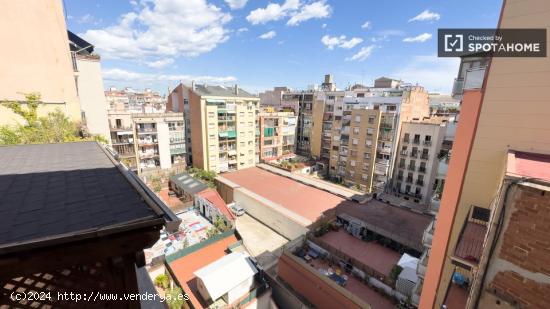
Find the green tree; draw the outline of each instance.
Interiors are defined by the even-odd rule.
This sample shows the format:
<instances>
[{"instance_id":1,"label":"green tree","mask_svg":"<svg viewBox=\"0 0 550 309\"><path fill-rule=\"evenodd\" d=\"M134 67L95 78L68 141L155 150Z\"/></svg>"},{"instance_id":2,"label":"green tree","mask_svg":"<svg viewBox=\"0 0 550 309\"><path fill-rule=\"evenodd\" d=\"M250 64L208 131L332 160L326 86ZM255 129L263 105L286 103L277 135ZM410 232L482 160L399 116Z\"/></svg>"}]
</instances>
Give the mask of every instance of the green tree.
<instances>
[{"instance_id":1,"label":"green tree","mask_svg":"<svg viewBox=\"0 0 550 309\"><path fill-rule=\"evenodd\" d=\"M214 188L216 187L215 184L216 173L213 171L206 171L198 168L192 167L188 169L187 168L187 172L193 177L197 179L201 180L206 183L209 187Z\"/></svg>"},{"instance_id":2,"label":"green tree","mask_svg":"<svg viewBox=\"0 0 550 309\"><path fill-rule=\"evenodd\" d=\"M88 140L95 140L105 143L108 141L103 137L99 136L93 136L84 140L80 135L80 128L79 124L71 120L59 109L49 113L45 116L38 117L38 109L41 104L40 98L40 94L36 93L25 94L26 100L24 104L14 101L0 101L0 105L9 109L23 119L23 123L12 126L0 126L0 144L10 145L17 144L28 144L55 143Z\"/></svg>"},{"instance_id":3,"label":"green tree","mask_svg":"<svg viewBox=\"0 0 550 309\"><path fill-rule=\"evenodd\" d=\"M160 274L162 275L158 275L155 279L155 285L164 288L162 289L167 289L169 286L170 282L169 277L165 274Z\"/></svg>"},{"instance_id":4,"label":"green tree","mask_svg":"<svg viewBox=\"0 0 550 309\"><path fill-rule=\"evenodd\" d=\"M181 309L183 306L185 301L184 299L182 290L178 287L174 287L168 291L166 297L166 301L170 309Z\"/></svg>"}]
</instances>

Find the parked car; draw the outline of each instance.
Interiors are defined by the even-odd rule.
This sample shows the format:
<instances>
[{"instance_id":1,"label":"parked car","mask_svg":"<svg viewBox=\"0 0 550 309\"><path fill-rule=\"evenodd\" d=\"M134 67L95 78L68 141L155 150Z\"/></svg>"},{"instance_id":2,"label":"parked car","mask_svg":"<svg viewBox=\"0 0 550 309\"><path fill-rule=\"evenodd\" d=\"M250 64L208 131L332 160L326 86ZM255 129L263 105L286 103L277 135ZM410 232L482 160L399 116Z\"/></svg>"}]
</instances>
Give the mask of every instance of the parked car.
<instances>
[{"instance_id":1,"label":"parked car","mask_svg":"<svg viewBox=\"0 0 550 309\"><path fill-rule=\"evenodd\" d=\"M245 212L244 208L241 207L241 206L234 202L229 205L230 210L237 216L242 216Z\"/></svg>"}]
</instances>

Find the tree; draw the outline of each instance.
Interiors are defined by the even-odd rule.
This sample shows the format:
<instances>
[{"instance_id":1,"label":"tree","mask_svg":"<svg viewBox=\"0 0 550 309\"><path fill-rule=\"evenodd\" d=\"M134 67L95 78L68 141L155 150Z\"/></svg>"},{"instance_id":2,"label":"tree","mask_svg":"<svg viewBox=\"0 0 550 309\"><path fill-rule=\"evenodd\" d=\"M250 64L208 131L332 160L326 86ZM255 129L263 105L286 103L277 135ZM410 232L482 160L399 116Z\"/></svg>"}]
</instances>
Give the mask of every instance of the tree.
<instances>
[{"instance_id":1,"label":"tree","mask_svg":"<svg viewBox=\"0 0 550 309\"><path fill-rule=\"evenodd\" d=\"M187 168L187 172L194 178L201 180L206 183L209 187L214 188L216 187L215 183L216 173L213 171L206 171L198 168L192 167L188 169Z\"/></svg>"},{"instance_id":2,"label":"tree","mask_svg":"<svg viewBox=\"0 0 550 309\"><path fill-rule=\"evenodd\" d=\"M160 274L162 275L158 275L155 279L155 285L164 288L162 289L166 289L169 287L170 283L169 277L165 274Z\"/></svg>"},{"instance_id":3,"label":"tree","mask_svg":"<svg viewBox=\"0 0 550 309\"><path fill-rule=\"evenodd\" d=\"M175 287L167 291L166 297L166 301L170 309L181 309L184 304L184 297L182 291L179 287Z\"/></svg>"},{"instance_id":4,"label":"tree","mask_svg":"<svg viewBox=\"0 0 550 309\"><path fill-rule=\"evenodd\" d=\"M71 120L59 109L49 113L45 116L38 117L38 107L42 104L40 101L40 94L36 93L25 94L26 100L24 104L14 101L0 101L0 105L4 106L22 118L24 123L12 126L0 126L0 144L8 145L21 144L30 144L53 143L67 142L89 140L94 140L106 143L107 141L104 137L98 136L94 136L85 139L80 136L80 128L79 124Z\"/></svg>"}]
</instances>

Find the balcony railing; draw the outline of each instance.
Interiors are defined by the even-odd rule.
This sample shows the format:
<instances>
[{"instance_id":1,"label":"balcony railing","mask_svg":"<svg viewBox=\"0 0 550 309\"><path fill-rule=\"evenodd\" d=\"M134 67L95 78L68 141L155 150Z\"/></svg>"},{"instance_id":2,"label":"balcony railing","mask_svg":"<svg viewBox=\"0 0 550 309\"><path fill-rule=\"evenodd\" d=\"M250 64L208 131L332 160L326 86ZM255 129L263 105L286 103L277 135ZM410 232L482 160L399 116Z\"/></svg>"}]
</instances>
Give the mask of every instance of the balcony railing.
<instances>
[{"instance_id":1,"label":"balcony railing","mask_svg":"<svg viewBox=\"0 0 550 309\"><path fill-rule=\"evenodd\" d=\"M431 146L432 142L427 140L425 140L423 144L425 145L423 146Z\"/></svg>"},{"instance_id":2,"label":"balcony railing","mask_svg":"<svg viewBox=\"0 0 550 309\"><path fill-rule=\"evenodd\" d=\"M421 154L420 158L424 160L428 160L429 158L429 154L423 154L425 153Z\"/></svg>"},{"instance_id":3,"label":"balcony railing","mask_svg":"<svg viewBox=\"0 0 550 309\"><path fill-rule=\"evenodd\" d=\"M417 158L418 156L418 152L413 151L410 153L410 157L413 158Z\"/></svg>"},{"instance_id":4,"label":"balcony railing","mask_svg":"<svg viewBox=\"0 0 550 309\"><path fill-rule=\"evenodd\" d=\"M398 175L397 178L398 180L402 181L403 179L403 175Z\"/></svg>"},{"instance_id":5,"label":"balcony railing","mask_svg":"<svg viewBox=\"0 0 550 309\"><path fill-rule=\"evenodd\" d=\"M435 221L432 221L427 227L423 235L423 242L424 246L429 247L431 247L433 236L434 231Z\"/></svg>"},{"instance_id":6,"label":"balcony railing","mask_svg":"<svg viewBox=\"0 0 550 309\"><path fill-rule=\"evenodd\" d=\"M416 185L421 186L425 185L424 184L424 181L422 180L417 180L416 183Z\"/></svg>"},{"instance_id":7,"label":"balcony railing","mask_svg":"<svg viewBox=\"0 0 550 309\"><path fill-rule=\"evenodd\" d=\"M407 183L412 183L413 182L413 178L407 177L406 180Z\"/></svg>"},{"instance_id":8,"label":"balcony railing","mask_svg":"<svg viewBox=\"0 0 550 309\"><path fill-rule=\"evenodd\" d=\"M426 171L426 167L420 166L418 169L419 172L421 173L425 173Z\"/></svg>"},{"instance_id":9,"label":"balcony railing","mask_svg":"<svg viewBox=\"0 0 550 309\"><path fill-rule=\"evenodd\" d=\"M403 143L409 143L409 139L407 138L403 138Z\"/></svg>"},{"instance_id":10,"label":"balcony railing","mask_svg":"<svg viewBox=\"0 0 550 309\"><path fill-rule=\"evenodd\" d=\"M417 170L415 169L417 168L413 165L409 165L408 168L408 170L413 171Z\"/></svg>"},{"instance_id":11,"label":"balcony railing","mask_svg":"<svg viewBox=\"0 0 550 309\"><path fill-rule=\"evenodd\" d=\"M399 168L405 168L406 166L406 164L404 163L400 163L399 166Z\"/></svg>"},{"instance_id":12,"label":"balcony railing","mask_svg":"<svg viewBox=\"0 0 550 309\"><path fill-rule=\"evenodd\" d=\"M458 96L463 94L464 83L464 79L462 78L455 78L452 91L452 96Z\"/></svg>"}]
</instances>

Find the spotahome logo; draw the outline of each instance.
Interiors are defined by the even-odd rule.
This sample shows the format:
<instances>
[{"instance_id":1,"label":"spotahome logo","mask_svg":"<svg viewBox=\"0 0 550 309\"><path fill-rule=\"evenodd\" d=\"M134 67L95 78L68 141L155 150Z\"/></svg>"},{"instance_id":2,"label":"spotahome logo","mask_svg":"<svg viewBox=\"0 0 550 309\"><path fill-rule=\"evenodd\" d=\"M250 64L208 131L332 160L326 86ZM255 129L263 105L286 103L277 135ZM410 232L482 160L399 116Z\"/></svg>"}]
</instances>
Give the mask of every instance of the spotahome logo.
<instances>
[{"instance_id":1,"label":"spotahome logo","mask_svg":"<svg viewBox=\"0 0 550 309\"><path fill-rule=\"evenodd\" d=\"M463 57L480 55L481 54L496 57L547 57L547 52L546 29L438 29L438 57Z\"/></svg>"}]
</instances>

